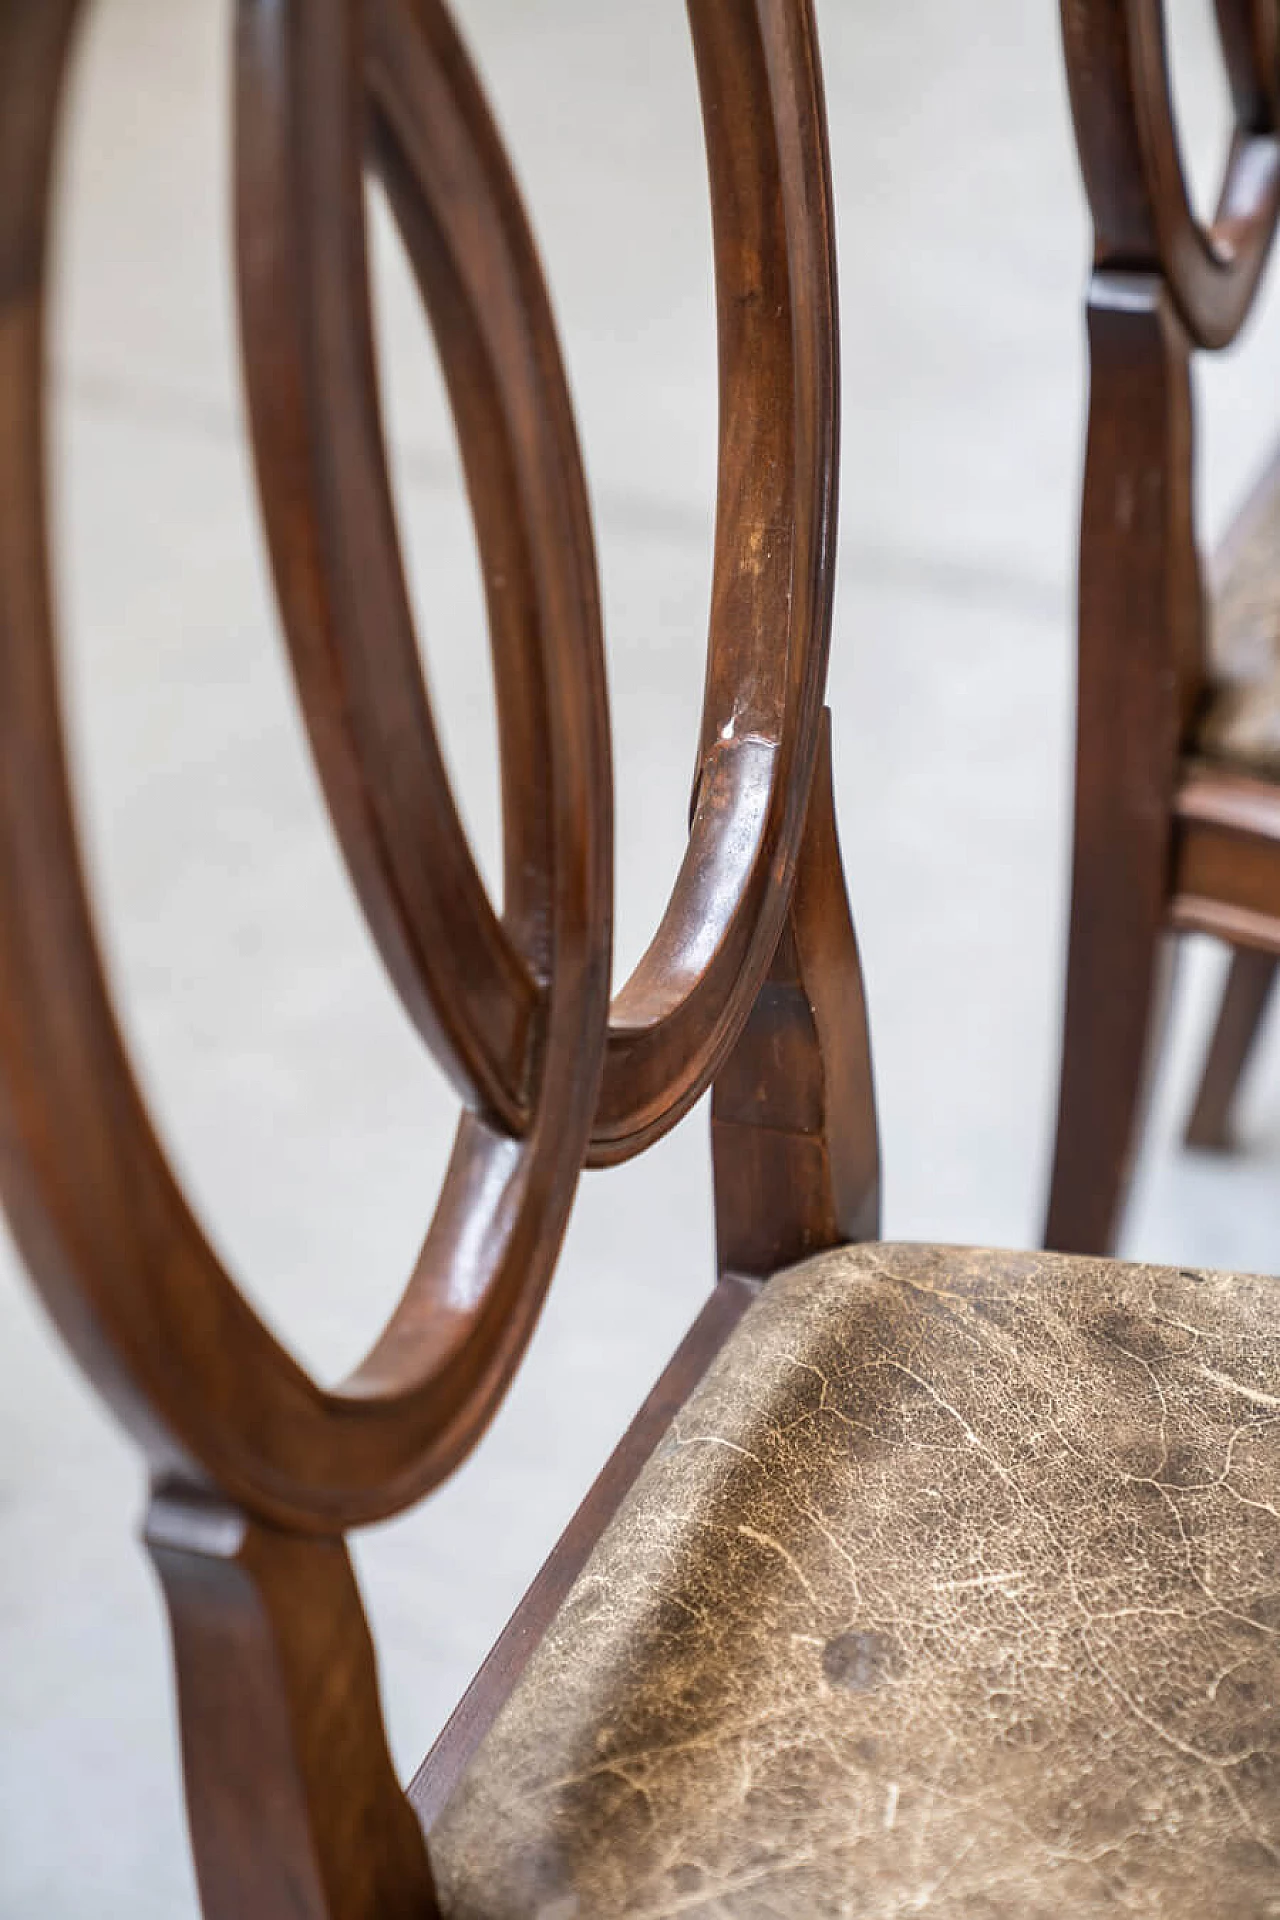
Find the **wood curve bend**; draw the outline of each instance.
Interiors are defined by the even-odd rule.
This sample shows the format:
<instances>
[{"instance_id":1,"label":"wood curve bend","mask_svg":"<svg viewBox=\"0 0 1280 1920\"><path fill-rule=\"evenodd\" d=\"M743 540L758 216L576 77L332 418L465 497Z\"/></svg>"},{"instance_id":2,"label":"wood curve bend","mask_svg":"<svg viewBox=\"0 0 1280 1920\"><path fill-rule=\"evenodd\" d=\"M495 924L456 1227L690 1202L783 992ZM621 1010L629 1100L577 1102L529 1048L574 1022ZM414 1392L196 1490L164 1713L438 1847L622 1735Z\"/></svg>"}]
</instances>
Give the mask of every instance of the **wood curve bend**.
<instances>
[{"instance_id":1,"label":"wood curve bend","mask_svg":"<svg viewBox=\"0 0 1280 1920\"><path fill-rule=\"evenodd\" d=\"M1087 301L1090 387L1078 570L1078 683L1074 869L1057 1127L1045 1239L1055 1250L1102 1254L1113 1248L1139 1142L1151 1072L1168 1004L1170 932L1208 923L1254 946L1256 928L1227 900L1205 907L1203 856L1217 845L1190 821L1188 809L1205 780L1188 772L1221 665L1214 657L1210 588L1197 539L1194 508L1195 412L1191 369L1196 350L1228 347L1253 311L1280 217L1280 12L1271 0L1217 0L1214 16L1235 110L1217 211L1207 224L1194 216L1182 163L1161 0L1061 0L1061 17L1077 145L1094 224L1094 269ZM1209 785L1233 778L1219 767Z\"/></svg>"},{"instance_id":2,"label":"wood curve bend","mask_svg":"<svg viewBox=\"0 0 1280 1920\"><path fill-rule=\"evenodd\" d=\"M205 1911L221 1920L386 1920L435 1910L428 1855L386 1753L371 1643L342 1534L421 1497L455 1467L493 1415L533 1332L583 1166L625 1160L671 1128L716 1080L715 1167L721 1198L722 1282L652 1409L693 1385L768 1253L790 1257L875 1231L879 1164L861 977L836 842L824 693L831 622L838 438L835 257L824 103L811 0L689 0L713 211L720 384L719 476L706 688L688 851L652 945L611 1009L613 775L598 583L587 487L551 303L509 162L464 47L441 0L237 0L234 23L236 243L241 339L259 499L302 716L340 845L380 954L416 1031L459 1092L464 1108L439 1203L398 1307L359 1369L336 1390L319 1386L254 1313L194 1218L151 1122L117 1022L83 877L64 738L46 491L48 276L68 73L89 0L10 0L0 8L0 1169L0 1185L26 1260L64 1336L145 1451L155 1487L147 1534L172 1620L191 1823ZM497 692L504 823L504 899L491 902L475 867L450 788L422 672L393 509L370 316L364 191L370 169L382 179L441 354L480 553ZM640 1459L635 1441L586 1508L597 1531ZM789 1107L775 1067L785 1055L806 1093Z\"/></svg>"}]
</instances>

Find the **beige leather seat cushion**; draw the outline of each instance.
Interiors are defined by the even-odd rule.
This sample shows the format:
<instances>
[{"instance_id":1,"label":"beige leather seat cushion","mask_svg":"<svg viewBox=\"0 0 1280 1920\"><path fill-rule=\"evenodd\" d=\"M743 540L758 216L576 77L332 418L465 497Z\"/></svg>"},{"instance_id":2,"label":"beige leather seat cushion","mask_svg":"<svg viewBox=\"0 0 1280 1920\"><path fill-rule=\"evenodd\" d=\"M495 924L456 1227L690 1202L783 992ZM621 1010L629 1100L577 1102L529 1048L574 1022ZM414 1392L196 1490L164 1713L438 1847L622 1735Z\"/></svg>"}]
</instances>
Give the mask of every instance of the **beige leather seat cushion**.
<instances>
[{"instance_id":1,"label":"beige leather seat cushion","mask_svg":"<svg viewBox=\"0 0 1280 1920\"><path fill-rule=\"evenodd\" d=\"M1049 1256L878 1245L825 1256L773 1279L647 1466L431 1838L446 1913L454 1920L608 1920L608 1916L812 1920L838 1916L1161 1916L1161 1920L1259 1920L1280 1910L1280 1282Z\"/></svg>"},{"instance_id":2,"label":"beige leather seat cushion","mask_svg":"<svg viewBox=\"0 0 1280 1920\"><path fill-rule=\"evenodd\" d=\"M1264 778L1280 778L1280 479L1279 475L1247 514L1210 612L1210 653L1216 685L1198 728L1197 747L1203 754Z\"/></svg>"}]
</instances>

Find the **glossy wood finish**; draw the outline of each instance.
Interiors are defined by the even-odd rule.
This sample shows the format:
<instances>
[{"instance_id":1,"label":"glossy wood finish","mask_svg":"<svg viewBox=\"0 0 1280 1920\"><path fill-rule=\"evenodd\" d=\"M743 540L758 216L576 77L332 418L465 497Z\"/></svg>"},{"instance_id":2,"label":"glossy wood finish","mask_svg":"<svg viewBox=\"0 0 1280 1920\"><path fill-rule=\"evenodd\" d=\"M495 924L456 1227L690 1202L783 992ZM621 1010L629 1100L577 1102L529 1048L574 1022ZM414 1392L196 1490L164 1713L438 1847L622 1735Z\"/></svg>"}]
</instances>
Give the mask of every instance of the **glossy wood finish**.
<instances>
[{"instance_id":1,"label":"glossy wood finish","mask_svg":"<svg viewBox=\"0 0 1280 1920\"><path fill-rule=\"evenodd\" d=\"M288 1915L290 1920L325 1920L333 1912L363 1920L418 1920L434 1911L434 1894L424 1838L394 1775L381 1717L372 1645L346 1546L339 1538L307 1537L256 1523L236 1508L184 1491L160 1490L152 1501L145 1536L163 1586L172 1626L189 1816L202 1904L206 1914Z\"/></svg>"},{"instance_id":2,"label":"glossy wood finish","mask_svg":"<svg viewBox=\"0 0 1280 1920\"><path fill-rule=\"evenodd\" d=\"M1150 1070L1163 1023L1169 929L1206 926L1206 904L1225 938L1258 944L1230 891L1218 893L1204 866L1209 828L1192 825L1187 793L1229 790L1235 777L1221 770L1188 770L1188 756L1209 673L1204 627L1205 591L1193 521L1194 439L1189 365L1194 349L1228 345L1250 312L1280 215L1278 15L1269 0L1218 0L1217 19L1237 115L1217 215L1207 228L1193 216L1180 161L1160 0L1062 0L1062 23L1076 134L1095 227L1095 268L1089 298L1090 405L1080 542L1078 713L1074 875L1057 1133L1045 1243L1064 1252L1104 1253L1114 1245L1140 1132ZM1280 915L1280 870L1273 905Z\"/></svg>"},{"instance_id":3,"label":"glossy wood finish","mask_svg":"<svg viewBox=\"0 0 1280 1920\"><path fill-rule=\"evenodd\" d=\"M635 1153L677 1122L712 1083L722 1278L710 1303L460 1710L417 1792L418 1814L439 1802L660 1430L772 1264L875 1230L879 1161L862 985L836 840L823 696L831 616L838 424L834 247L822 86L810 0L688 0L712 191L722 425L707 682L688 854L650 949L611 1010L612 777L600 607L587 492L550 302L508 161L461 42L440 0L238 0L235 27L236 236L243 357L261 508L300 707L337 834L380 953L418 1034L465 1104L446 1184L399 1306L351 1380L323 1390L254 1315L193 1218L149 1120L112 1008L81 873L64 749L46 514L46 276L68 58L88 0L10 0L0 8L0 1099L4 1198L32 1273L65 1336L145 1451L157 1491L147 1532L172 1619L192 1833L205 1911L219 1920L363 1920L435 1909L421 1829L389 1767L367 1627L342 1538L347 1528L402 1509L447 1475L484 1430L519 1363L550 1281L580 1170ZM501 906L487 899L458 820L419 663L387 472L367 286L364 176L381 175L434 332L457 425L487 597L502 756L505 868Z\"/></svg>"},{"instance_id":4,"label":"glossy wood finish","mask_svg":"<svg viewBox=\"0 0 1280 1920\"><path fill-rule=\"evenodd\" d=\"M615 1163L658 1138L705 1091L734 1044L770 966L790 898L819 742L831 624L837 496L838 379L835 257L825 110L810 0L688 0L711 184L719 347L719 479L706 686L689 847L662 923L614 1007L592 1153L593 1164Z\"/></svg>"},{"instance_id":5,"label":"glossy wood finish","mask_svg":"<svg viewBox=\"0 0 1280 1920\"><path fill-rule=\"evenodd\" d=\"M815 777L791 914L768 977L738 1044L713 1088L712 1119L718 1254L721 1271L762 1279L824 1247L878 1237L880 1209L880 1168L874 1086L862 976L837 839L828 725Z\"/></svg>"},{"instance_id":6,"label":"glossy wood finish","mask_svg":"<svg viewBox=\"0 0 1280 1920\"><path fill-rule=\"evenodd\" d=\"M1183 169L1172 105L1164 0L1062 0L1061 16L1075 128L1094 223L1096 268L1103 270L1159 269L1196 345L1215 348L1230 344L1248 315L1272 241L1280 205L1280 151L1276 138L1280 115L1278 33L1274 0L1216 0L1216 15L1235 106L1235 127L1224 162L1223 182L1214 219L1207 227L1195 217Z\"/></svg>"},{"instance_id":7,"label":"glossy wood finish","mask_svg":"<svg viewBox=\"0 0 1280 1920\"><path fill-rule=\"evenodd\" d=\"M1137 1135L1151 1031L1161 1015L1164 979L1161 963L1180 731L1200 648L1200 596L1191 523L1191 410L1187 340L1162 284L1154 276L1097 277L1088 309L1092 384L1081 537L1075 865L1056 1160L1045 1241L1072 1252L1109 1246Z\"/></svg>"}]
</instances>

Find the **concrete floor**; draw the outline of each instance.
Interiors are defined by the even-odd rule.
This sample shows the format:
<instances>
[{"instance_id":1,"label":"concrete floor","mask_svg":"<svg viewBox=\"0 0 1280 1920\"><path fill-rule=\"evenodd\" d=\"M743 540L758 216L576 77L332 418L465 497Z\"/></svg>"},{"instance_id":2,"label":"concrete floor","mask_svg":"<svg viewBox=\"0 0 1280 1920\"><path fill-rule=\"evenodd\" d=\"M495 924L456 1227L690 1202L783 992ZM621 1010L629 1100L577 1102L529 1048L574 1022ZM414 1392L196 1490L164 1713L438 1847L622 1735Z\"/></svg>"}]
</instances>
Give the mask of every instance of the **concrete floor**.
<instances>
[{"instance_id":1,"label":"concrete floor","mask_svg":"<svg viewBox=\"0 0 1280 1920\"><path fill-rule=\"evenodd\" d=\"M86 830L112 967L142 1073L195 1202L245 1287L309 1362L331 1375L356 1356L393 1298L421 1231L452 1126L452 1109L381 976L327 832L275 641L236 398L224 204L227 0L103 0L80 64L58 310L63 602ZM1013 0L821 0L839 215L846 347L842 555L832 684L840 813L875 1022L891 1235L1026 1245L1037 1231L1053 1093L1069 796L1070 585L1082 385L1079 303L1088 249L1050 7ZM608 616L619 791L620 970L642 947L678 861L701 675L715 438L708 230L693 79L679 7L577 0L464 0L459 9L507 129L555 290L594 489ZM195 1911L177 1785L167 1651L154 1585L132 1534L143 1491L136 1456L61 1354L8 1254L0 1278L0 1915L172 1920ZM585 1181L551 1307L508 1405L473 1462L422 1511L359 1541L398 1760L413 1766L706 1289L712 1259L705 1121L698 1115L637 1166ZM394 246L381 235L377 287L401 510L434 688L477 845L492 863L497 791L479 597L438 380ZM1193 1160L1170 1146L1221 959L1193 948L1127 1245L1133 1254L1267 1270L1280 1251L1280 1051L1266 1047L1248 1093L1245 1149L1228 1163ZM1275 301L1241 356L1208 372L1204 512L1216 527L1265 447L1280 350ZM1204 5L1171 7L1194 176L1207 192L1226 110Z\"/></svg>"}]
</instances>

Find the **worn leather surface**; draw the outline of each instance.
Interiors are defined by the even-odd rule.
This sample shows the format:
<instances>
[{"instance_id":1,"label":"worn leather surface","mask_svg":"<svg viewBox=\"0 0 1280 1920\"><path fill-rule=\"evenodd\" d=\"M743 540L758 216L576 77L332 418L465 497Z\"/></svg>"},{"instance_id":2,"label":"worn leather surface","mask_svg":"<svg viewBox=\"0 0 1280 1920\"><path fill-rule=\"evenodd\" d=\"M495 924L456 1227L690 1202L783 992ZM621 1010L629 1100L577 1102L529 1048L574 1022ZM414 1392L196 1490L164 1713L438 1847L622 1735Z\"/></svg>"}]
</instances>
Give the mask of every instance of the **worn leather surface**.
<instances>
[{"instance_id":1,"label":"worn leather surface","mask_svg":"<svg viewBox=\"0 0 1280 1920\"><path fill-rule=\"evenodd\" d=\"M1051 1256L872 1245L824 1256L772 1280L665 1439L590 1562L431 1838L445 1912L454 1920L608 1920L608 1916L812 1920L928 1914L970 1920L1137 1914L1180 1920L1259 1920L1280 1910L1280 1283Z\"/></svg>"},{"instance_id":2,"label":"worn leather surface","mask_svg":"<svg viewBox=\"0 0 1280 1920\"><path fill-rule=\"evenodd\" d=\"M1197 746L1205 755L1263 777L1280 779L1280 487L1279 483L1263 495L1248 515L1244 536L1215 595L1210 616L1210 650L1215 686L1198 728Z\"/></svg>"}]
</instances>

